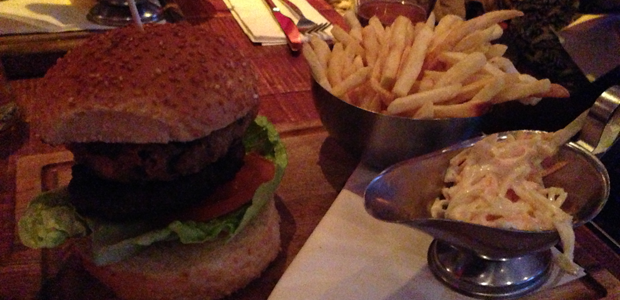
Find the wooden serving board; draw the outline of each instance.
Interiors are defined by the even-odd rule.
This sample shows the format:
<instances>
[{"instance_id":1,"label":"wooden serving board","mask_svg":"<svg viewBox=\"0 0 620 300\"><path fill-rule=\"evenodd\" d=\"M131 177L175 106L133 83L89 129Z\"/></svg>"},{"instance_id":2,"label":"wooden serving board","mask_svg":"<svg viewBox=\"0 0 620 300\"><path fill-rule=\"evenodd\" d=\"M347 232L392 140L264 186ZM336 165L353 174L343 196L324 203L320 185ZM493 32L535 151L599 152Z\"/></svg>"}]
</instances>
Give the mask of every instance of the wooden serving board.
<instances>
[{"instance_id":1,"label":"wooden serving board","mask_svg":"<svg viewBox=\"0 0 620 300\"><path fill-rule=\"evenodd\" d=\"M323 163L331 162L329 158L322 158L323 162L319 162L319 153L326 136L319 123L311 122L297 126L285 125L278 128L288 149L289 165L276 199L282 219L281 227L283 244L281 253L262 277L234 295L231 299L256 299L267 298L277 281L334 199L353 168L335 164L346 160L340 158L324 167ZM70 244L57 249L34 250L23 247L16 234L7 239L11 242L12 252L1 260L0 269L0 299L114 299L114 295L104 286L99 283L83 270L78 260L73 254ZM71 177L72 154L65 150L55 152L15 157L15 182L14 211L15 221L20 218L32 198L41 192L67 184ZM323 176L325 167L329 169L331 180ZM342 153L337 149L328 151L333 154ZM349 159L353 167L356 161Z\"/></svg>"},{"instance_id":2,"label":"wooden serving board","mask_svg":"<svg viewBox=\"0 0 620 300\"><path fill-rule=\"evenodd\" d=\"M234 299L266 299L286 268L292 261L342 188L357 164L357 160L351 157L329 138L318 122L311 122L302 124L277 126L289 153L289 165L277 195L277 206L282 218L281 228L282 250L276 260L261 277L229 298ZM52 250L34 250L25 248L14 236L11 255L3 260L0 272L2 284L0 298L17 299L116 299L112 293L84 270L68 246ZM27 155L16 159L15 216L19 217L32 197L38 193L67 183L70 178L71 155L67 150L43 154ZM587 275L581 279L559 287L529 296L524 299L615 299L620 297L620 281L589 255L585 249L578 244L576 252L576 261L586 269Z\"/></svg>"}]
</instances>

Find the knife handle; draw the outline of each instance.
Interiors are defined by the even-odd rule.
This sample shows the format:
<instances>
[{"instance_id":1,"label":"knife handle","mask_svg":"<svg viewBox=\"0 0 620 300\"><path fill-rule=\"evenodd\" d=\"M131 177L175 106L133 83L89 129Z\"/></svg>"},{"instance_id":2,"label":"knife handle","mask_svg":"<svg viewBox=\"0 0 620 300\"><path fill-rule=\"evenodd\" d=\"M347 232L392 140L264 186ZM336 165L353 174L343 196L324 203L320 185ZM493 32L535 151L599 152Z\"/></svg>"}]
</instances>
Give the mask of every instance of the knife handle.
<instances>
[{"instance_id":1,"label":"knife handle","mask_svg":"<svg viewBox=\"0 0 620 300\"><path fill-rule=\"evenodd\" d=\"M288 17L281 13L279 8L274 4L272 0L263 0L268 4L271 9L273 15L280 27L286 36L287 42L292 52L297 52L301 50L302 44L299 32L294 22Z\"/></svg>"}]
</instances>

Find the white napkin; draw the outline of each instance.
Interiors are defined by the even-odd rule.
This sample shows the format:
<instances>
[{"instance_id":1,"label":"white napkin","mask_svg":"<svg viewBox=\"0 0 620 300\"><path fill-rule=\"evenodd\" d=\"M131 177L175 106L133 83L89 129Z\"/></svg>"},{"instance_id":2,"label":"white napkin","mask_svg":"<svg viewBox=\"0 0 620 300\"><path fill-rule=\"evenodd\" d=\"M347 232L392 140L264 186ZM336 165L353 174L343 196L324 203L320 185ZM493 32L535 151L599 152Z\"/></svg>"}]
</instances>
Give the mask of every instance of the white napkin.
<instances>
[{"instance_id":1,"label":"white napkin","mask_svg":"<svg viewBox=\"0 0 620 300\"><path fill-rule=\"evenodd\" d=\"M86 17L89 11L98 2L95 0L6 0L0 2L0 35L13 34L42 33L49 33L82 30L100 30L113 28L113 27L97 25L88 21Z\"/></svg>"},{"instance_id":2,"label":"white napkin","mask_svg":"<svg viewBox=\"0 0 620 300\"><path fill-rule=\"evenodd\" d=\"M375 219L365 211L362 196L365 186L378 174L362 167L358 167L332 205L275 287L268 300L307 299L336 299L341 300L356 299L421 299L471 299L446 287L435 278L427 265L427 249L433 238L420 231L401 225L384 222ZM584 275L572 276L565 274L554 267L551 278L542 288L563 284Z\"/></svg>"},{"instance_id":3,"label":"white napkin","mask_svg":"<svg viewBox=\"0 0 620 300\"><path fill-rule=\"evenodd\" d=\"M559 36L561 37L562 45L584 74L596 78L606 73L618 65L620 65L620 15L614 14L606 15L585 15L580 18L559 32Z\"/></svg>"},{"instance_id":4,"label":"white napkin","mask_svg":"<svg viewBox=\"0 0 620 300\"><path fill-rule=\"evenodd\" d=\"M252 42L264 45L275 45L286 44L286 37L272 14L268 5L264 0L223 0L242 29ZM307 18L317 23L329 22L313 7L306 0L290 0L302 11ZM290 17L296 24L298 20L297 16L293 13L280 0L273 0L283 14ZM324 39L331 39L331 26L322 33L317 35ZM306 41L308 36L303 36Z\"/></svg>"}]
</instances>

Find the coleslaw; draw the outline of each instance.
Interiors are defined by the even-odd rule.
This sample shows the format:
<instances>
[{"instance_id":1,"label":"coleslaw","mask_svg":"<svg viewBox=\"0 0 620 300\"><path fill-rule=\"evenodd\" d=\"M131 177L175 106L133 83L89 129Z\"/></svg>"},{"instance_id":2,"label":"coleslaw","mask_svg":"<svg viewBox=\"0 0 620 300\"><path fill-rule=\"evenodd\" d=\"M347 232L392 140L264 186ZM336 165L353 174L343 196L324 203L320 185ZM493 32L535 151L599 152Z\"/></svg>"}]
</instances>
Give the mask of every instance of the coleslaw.
<instances>
[{"instance_id":1,"label":"coleslaw","mask_svg":"<svg viewBox=\"0 0 620 300\"><path fill-rule=\"evenodd\" d=\"M575 239L572 223L573 217L562 210L561 206L567 198L567 193L560 187L545 187L543 181L544 176L562 167L562 163L544 169L542 162L547 158L554 155L559 148L553 133L532 134L525 132L517 132L500 139L497 134L487 136L471 147L464 150L452 159L444 177L444 182L449 185L442 189L442 196L436 199L431 208L431 215L436 218L446 218L488 226L506 229L537 231L557 229L562 242L563 252L558 258L559 267L570 273L575 273L580 269L573 261Z\"/></svg>"}]
</instances>

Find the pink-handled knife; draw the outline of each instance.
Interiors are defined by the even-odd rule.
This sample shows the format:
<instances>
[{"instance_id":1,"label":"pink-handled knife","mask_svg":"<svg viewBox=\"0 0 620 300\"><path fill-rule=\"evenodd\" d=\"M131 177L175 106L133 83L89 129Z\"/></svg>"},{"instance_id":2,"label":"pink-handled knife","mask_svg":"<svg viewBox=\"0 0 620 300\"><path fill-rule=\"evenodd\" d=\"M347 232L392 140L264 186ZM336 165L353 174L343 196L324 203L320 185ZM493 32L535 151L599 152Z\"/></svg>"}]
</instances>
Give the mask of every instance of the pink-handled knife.
<instances>
[{"instance_id":1,"label":"pink-handled knife","mask_svg":"<svg viewBox=\"0 0 620 300\"><path fill-rule=\"evenodd\" d=\"M293 52L299 51L302 47L302 42L301 35L298 29L293 21L288 17L281 13L279 8L276 6L272 0L265 0L271 9L271 11L286 36L288 45Z\"/></svg>"}]
</instances>

